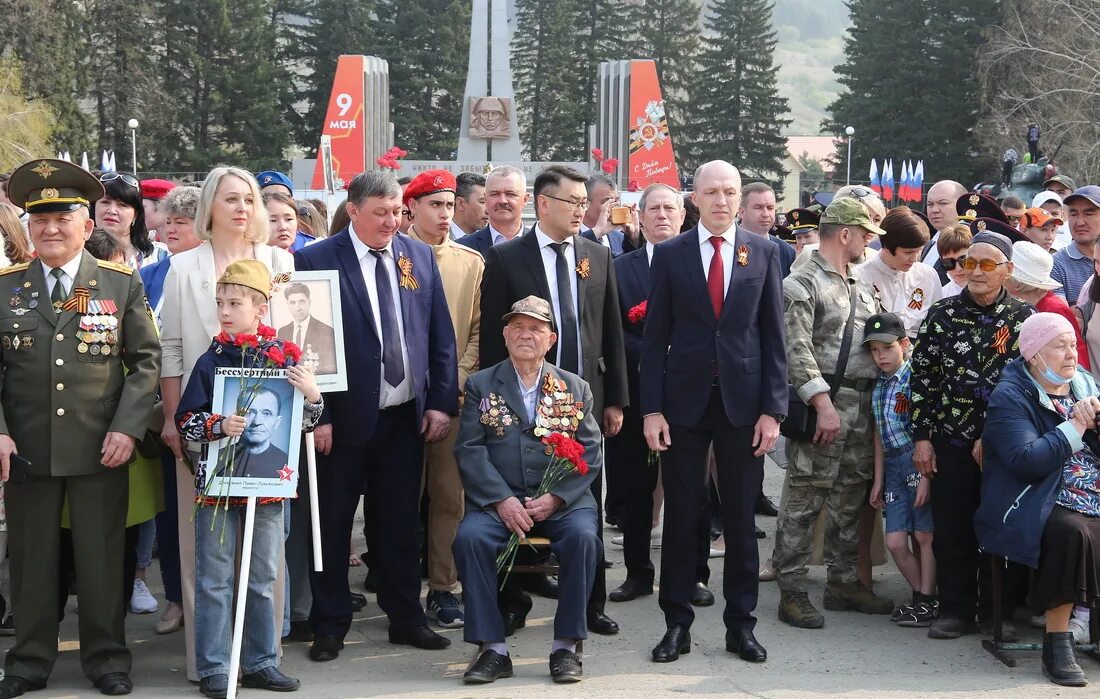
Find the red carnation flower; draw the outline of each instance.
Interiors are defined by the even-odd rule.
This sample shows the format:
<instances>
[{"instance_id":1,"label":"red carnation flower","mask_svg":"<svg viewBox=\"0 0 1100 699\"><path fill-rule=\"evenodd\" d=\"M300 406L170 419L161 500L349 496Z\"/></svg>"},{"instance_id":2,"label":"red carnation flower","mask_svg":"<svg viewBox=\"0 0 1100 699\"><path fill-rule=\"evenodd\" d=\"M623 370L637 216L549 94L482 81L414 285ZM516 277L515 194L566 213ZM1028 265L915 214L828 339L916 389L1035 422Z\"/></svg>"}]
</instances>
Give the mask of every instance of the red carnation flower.
<instances>
[{"instance_id":1,"label":"red carnation flower","mask_svg":"<svg viewBox=\"0 0 1100 699\"><path fill-rule=\"evenodd\" d=\"M609 174L614 172L617 168L619 163L618 159L614 158L608 158L610 159L603 160L601 164L601 168L604 172Z\"/></svg>"},{"instance_id":2,"label":"red carnation flower","mask_svg":"<svg viewBox=\"0 0 1100 699\"><path fill-rule=\"evenodd\" d=\"M293 342L288 341L283 344L283 351L286 357L295 364L299 363L302 355L301 349Z\"/></svg>"},{"instance_id":3,"label":"red carnation flower","mask_svg":"<svg viewBox=\"0 0 1100 699\"><path fill-rule=\"evenodd\" d=\"M243 349L249 347L258 347L259 343L259 339L257 335L253 334L238 334L233 341L235 345Z\"/></svg>"},{"instance_id":4,"label":"red carnation flower","mask_svg":"<svg viewBox=\"0 0 1100 699\"><path fill-rule=\"evenodd\" d=\"M643 301L629 309L627 316L629 322L634 323L638 323L644 321L647 311L647 300L643 300Z\"/></svg>"},{"instance_id":5,"label":"red carnation flower","mask_svg":"<svg viewBox=\"0 0 1100 699\"><path fill-rule=\"evenodd\" d=\"M598 162L603 161L604 157L602 150L599 148L592 148L591 153L594 159Z\"/></svg>"},{"instance_id":6,"label":"red carnation flower","mask_svg":"<svg viewBox=\"0 0 1100 699\"><path fill-rule=\"evenodd\" d=\"M265 354L268 360L274 363L276 367L284 367L287 358L283 350L276 345L275 345L266 349Z\"/></svg>"},{"instance_id":7,"label":"red carnation flower","mask_svg":"<svg viewBox=\"0 0 1100 699\"><path fill-rule=\"evenodd\" d=\"M273 340L276 336L276 332L274 328L259 323L257 335L264 340Z\"/></svg>"}]
</instances>

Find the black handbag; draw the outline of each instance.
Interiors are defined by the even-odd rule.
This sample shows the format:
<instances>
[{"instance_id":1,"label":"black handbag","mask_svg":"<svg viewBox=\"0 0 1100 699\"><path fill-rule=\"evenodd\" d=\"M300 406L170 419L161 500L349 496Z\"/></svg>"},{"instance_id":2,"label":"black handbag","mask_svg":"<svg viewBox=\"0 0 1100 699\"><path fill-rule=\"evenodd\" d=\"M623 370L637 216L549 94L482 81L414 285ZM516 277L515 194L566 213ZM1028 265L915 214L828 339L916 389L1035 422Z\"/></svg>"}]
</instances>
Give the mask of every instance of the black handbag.
<instances>
[{"instance_id":1,"label":"black handbag","mask_svg":"<svg viewBox=\"0 0 1100 699\"><path fill-rule=\"evenodd\" d=\"M799 442L812 442L816 432L817 413L813 407L803 402L795 386L789 385L787 418L780 425L781 434L791 440ZM829 394L831 398L835 397L845 370L852 342L856 309L856 284L850 286L850 311L846 323L835 370L829 382L830 388Z\"/></svg>"}]
</instances>

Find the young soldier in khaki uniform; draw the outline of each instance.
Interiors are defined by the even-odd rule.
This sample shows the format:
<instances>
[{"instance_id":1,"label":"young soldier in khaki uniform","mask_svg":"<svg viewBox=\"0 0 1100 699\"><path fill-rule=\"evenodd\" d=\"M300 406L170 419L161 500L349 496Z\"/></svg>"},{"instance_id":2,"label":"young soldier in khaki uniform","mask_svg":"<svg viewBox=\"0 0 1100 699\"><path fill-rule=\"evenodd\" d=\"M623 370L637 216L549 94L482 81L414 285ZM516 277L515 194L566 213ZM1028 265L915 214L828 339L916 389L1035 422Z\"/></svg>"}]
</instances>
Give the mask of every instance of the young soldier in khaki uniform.
<instances>
[{"instance_id":1,"label":"young soldier in khaki uniform","mask_svg":"<svg viewBox=\"0 0 1100 699\"><path fill-rule=\"evenodd\" d=\"M146 305L140 276L128 267L96 260L82 248L93 227L88 208L105 190L89 172L62 160L31 161L15 171L7 185L11 201L29 214L29 231L39 259L0 271L0 281L10 298L0 306L0 462L5 480L13 598L20 611L15 621L16 642L6 657L4 680L0 680L0 698L7 699L45 686L57 655L58 552L62 504L67 496L71 515L80 609L80 657L85 674L104 695L129 694L131 657L124 640L122 573L128 493L127 465L132 460L135 444L145 434L156 391L160 353L155 327Z\"/></svg>"},{"instance_id":2,"label":"young soldier in khaki uniform","mask_svg":"<svg viewBox=\"0 0 1100 699\"><path fill-rule=\"evenodd\" d=\"M420 173L405 189L405 202L413 222L407 234L433 247L456 337L459 386L478 368L480 325L480 287L485 265L481 253L452 240L449 234L455 198L456 178L450 173L441 169ZM464 617L455 594L459 587L452 546L458 525L464 514L464 497L457 464L453 453L460 418L454 417L447 438L425 445L425 486L429 496L428 519L428 562L429 590L427 598L427 614L443 627L452 628L464 626Z\"/></svg>"},{"instance_id":3,"label":"young soldier in khaki uniform","mask_svg":"<svg viewBox=\"0 0 1100 699\"><path fill-rule=\"evenodd\" d=\"M778 619L797 627L821 629L825 620L810 602L805 588L806 566L812 550L814 525L823 507L827 512L825 536L828 582L824 602L826 609L889 614L893 608L891 600L879 597L857 581L857 528L860 506L866 501L873 474L873 427L871 415L871 396L877 371L869 352L860 343L865 322L880 309L872 288L854 278L851 264L863 256L865 231L882 235L858 199L836 199L820 217L820 247L784 281L784 293L789 379L803 401L817 410L817 433L813 442L788 441L787 489L781 503L773 559L781 592ZM835 372L853 298L856 304L851 347L837 393L830 397L830 379Z\"/></svg>"}]
</instances>

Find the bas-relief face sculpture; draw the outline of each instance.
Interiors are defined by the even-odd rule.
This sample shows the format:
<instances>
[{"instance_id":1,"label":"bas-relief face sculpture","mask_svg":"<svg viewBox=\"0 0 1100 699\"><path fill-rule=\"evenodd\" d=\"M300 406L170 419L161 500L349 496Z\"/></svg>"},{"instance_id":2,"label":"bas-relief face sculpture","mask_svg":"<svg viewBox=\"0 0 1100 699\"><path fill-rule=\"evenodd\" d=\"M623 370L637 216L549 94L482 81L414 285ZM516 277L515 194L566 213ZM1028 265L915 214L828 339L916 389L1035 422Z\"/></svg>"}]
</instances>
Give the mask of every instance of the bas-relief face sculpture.
<instances>
[{"instance_id":1,"label":"bas-relief face sculpture","mask_svg":"<svg viewBox=\"0 0 1100 699\"><path fill-rule=\"evenodd\" d=\"M490 139L505 139L510 137L510 121L509 117L512 106L512 98L486 97L470 97L470 109L469 134L471 138Z\"/></svg>"}]
</instances>

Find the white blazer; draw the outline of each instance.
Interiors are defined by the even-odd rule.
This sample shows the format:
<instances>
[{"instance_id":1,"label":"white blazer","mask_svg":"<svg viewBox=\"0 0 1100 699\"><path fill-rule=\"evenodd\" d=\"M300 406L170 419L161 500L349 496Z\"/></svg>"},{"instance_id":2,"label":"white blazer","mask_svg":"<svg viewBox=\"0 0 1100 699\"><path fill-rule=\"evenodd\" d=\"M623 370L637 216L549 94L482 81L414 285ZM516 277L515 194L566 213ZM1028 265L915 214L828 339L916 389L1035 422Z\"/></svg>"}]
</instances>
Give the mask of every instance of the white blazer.
<instances>
[{"instance_id":1,"label":"white blazer","mask_svg":"<svg viewBox=\"0 0 1100 699\"><path fill-rule=\"evenodd\" d=\"M182 376L181 392L186 389L190 374L200 356L209 348L213 337L220 332L215 296L217 278L213 250L208 241L195 248L173 256L171 266L165 280L161 313L161 337L162 349L161 378ZM293 255L283 250L263 244L255 244L253 256L268 267L273 275L294 270Z\"/></svg>"}]
</instances>

